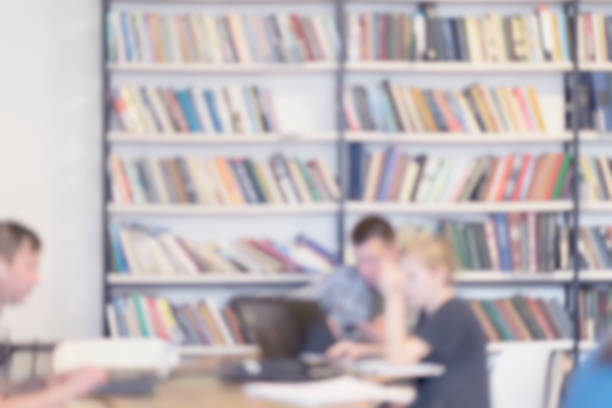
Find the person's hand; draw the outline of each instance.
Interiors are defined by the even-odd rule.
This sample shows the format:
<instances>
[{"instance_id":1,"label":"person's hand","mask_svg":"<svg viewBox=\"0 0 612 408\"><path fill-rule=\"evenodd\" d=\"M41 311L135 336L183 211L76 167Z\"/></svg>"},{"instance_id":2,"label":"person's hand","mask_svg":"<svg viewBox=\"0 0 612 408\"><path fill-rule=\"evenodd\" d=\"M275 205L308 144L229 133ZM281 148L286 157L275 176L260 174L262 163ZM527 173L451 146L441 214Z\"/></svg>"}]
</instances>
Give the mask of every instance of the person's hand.
<instances>
[{"instance_id":1,"label":"person's hand","mask_svg":"<svg viewBox=\"0 0 612 408\"><path fill-rule=\"evenodd\" d=\"M374 318L370 321L361 323L358 325L358 329L361 336L369 341L382 342L385 337L385 330L384 319L380 316Z\"/></svg>"},{"instance_id":2,"label":"person's hand","mask_svg":"<svg viewBox=\"0 0 612 408\"><path fill-rule=\"evenodd\" d=\"M47 390L51 400L57 401L58 405L88 394L96 388L106 382L108 378L108 374L106 370L92 367L86 367L72 372L63 374L50 378Z\"/></svg>"},{"instance_id":3,"label":"person's hand","mask_svg":"<svg viewBox=\"0 0 612 408\"><path fill-rule=\"evenodd\" d=\"M365 356L369 353L369 349L368 345L345 340L343 340L333 345L327 350L326 354L326 358L332 361L345 360L355 360Z\"/></svg>"},{"instance_id":4,"label":"person's hand","mask_svg":"<svg viewBox=\"0 0 612 408\"><path fill-rule=\"evenodd\" d=\"M396 293L401 293L404 287L403 275L396 259L387 258L383 260L381 267L381 273L379 277L378 287L383 294Z\"/></svg>"}]
</instances>

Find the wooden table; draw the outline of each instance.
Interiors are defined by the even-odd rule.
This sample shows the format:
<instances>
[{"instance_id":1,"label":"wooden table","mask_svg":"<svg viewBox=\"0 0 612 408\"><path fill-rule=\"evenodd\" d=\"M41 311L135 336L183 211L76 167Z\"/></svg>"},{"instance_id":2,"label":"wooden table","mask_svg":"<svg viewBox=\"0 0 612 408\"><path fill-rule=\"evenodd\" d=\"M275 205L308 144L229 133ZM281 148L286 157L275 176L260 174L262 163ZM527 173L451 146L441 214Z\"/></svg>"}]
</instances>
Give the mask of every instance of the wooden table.
<instances>
[{"instance_id":1,"label":"wooden table","mask_svg":"<svg viewBox=\"0 0 612 408\"><path fill-rule=\"evenodd\" d=\"M92 400L73 402L68 408L209 408L230 408L293 408L289 406L265 401L250 399L242 393L238 386L226 385L211 377L193 377L166 381L157 387L155 396L150 398L111 398L98 401ZM332 408L371 408L372 404L350 404L352 405L335 406Z\"/></svg>"}]
</instances>

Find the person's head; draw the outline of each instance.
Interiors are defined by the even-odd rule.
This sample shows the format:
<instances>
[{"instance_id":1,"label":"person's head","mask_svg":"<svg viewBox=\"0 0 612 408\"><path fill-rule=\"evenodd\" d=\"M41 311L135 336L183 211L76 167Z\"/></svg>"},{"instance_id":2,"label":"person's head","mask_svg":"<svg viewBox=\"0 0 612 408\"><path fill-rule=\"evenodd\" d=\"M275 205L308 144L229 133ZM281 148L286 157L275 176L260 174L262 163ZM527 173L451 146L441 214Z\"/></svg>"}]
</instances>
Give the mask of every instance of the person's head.
<instances>
[{"instance_id":1,"label":"person's head","mask_svg":"<svg viewBox=\"0 0 612 408\"><path fill-rule=\"evenodd\" d=\"M34 231L23 225L18 223L17 222L0 222L0 302L13 303L17 303L25 299L38 282L38 275L39 255L41 248L41 242L39 237Z\"/></svg>"},{"instance_id":2,"label":"person's head","mask_svg":"<svg viewBox=\"0 0 612 408\"><path fill-rule=\"evenodd\" d=\"M433 299L437 299L444 290L452 286L452 275L455 268L455 260L446 240L426 233L408 235L398 244L399 250L399 262L404 282L407 301L420 309L426 307Z\"/></svg>"},{"instance_id":3,"label":"person's head","mask_svg":"<svg viewBox=\"0 0 612 408\"><path fill-rule=\"evenodd\" d=\"M352 232L352 242L355 250L356 264L359 273L369 284L373 286L377 285L380 273L385 260L396 256L395 240L394 231L390 224L383 218L374 216L370 216L363 219L356 225Z\"/></svg>"}]
</instances>

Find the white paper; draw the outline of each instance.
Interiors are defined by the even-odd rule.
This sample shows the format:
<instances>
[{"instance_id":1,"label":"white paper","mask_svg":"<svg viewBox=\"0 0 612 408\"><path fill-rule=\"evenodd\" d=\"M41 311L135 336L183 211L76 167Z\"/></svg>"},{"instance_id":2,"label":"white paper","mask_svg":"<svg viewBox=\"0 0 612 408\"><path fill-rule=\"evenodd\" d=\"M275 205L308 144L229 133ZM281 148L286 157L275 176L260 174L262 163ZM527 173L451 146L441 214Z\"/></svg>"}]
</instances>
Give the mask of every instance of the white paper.
<instances>
[{"instance_id":1,"label":"white paper","mask_svg":"<svg viewBox=\"0 0 612 408\"><path fill-rule=\"evenodd\" d=\"M253 383L243 386L243 392L249 397L269 400L301 407L318 407L330 405L357 403L371 403L386 402L402 404L409 404L415 399L415 390L411 387L385 386L347 376L318 381L294 383Z\"/></svg>"},{"instance_id":2,"label":"white paper","mask_svg":"<svg viewBox=\"0 0 612 408\"><path fill-rule=\"evenodd\" d=\"M406 379L432 377L441 376L444 372L444 367L438 364L426 363L403 365L390 364L382 359L366 359L351 364L347 369L361 376L373 376L382 377L386 379Z\"/></svg>"}]
</instances>

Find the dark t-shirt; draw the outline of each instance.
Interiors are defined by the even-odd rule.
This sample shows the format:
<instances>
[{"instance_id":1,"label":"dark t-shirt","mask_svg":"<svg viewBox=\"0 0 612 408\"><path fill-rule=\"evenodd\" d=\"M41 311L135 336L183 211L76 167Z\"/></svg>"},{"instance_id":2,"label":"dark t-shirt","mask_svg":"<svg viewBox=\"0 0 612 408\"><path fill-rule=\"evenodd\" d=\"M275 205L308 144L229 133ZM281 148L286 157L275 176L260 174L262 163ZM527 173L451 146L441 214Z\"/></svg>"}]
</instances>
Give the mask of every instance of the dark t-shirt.
<instances>
[{"instance_id":1,"label":"dark t-shirt","mask_svg":"<svg viewBox=\"0 0 612 408\"><path fill-rule=\"evenodd\" d=\"M439 377L419 380L417 401L411 406L415 408L490 408L490 403L486 362L486 345L484 335L477 320L467 303L461 299L453 298L445 303L431 316L421 315L414 334L429 344L432 351L423 361L437 363L445 366L445 373Z\"/></svg>"}]
</instances>

